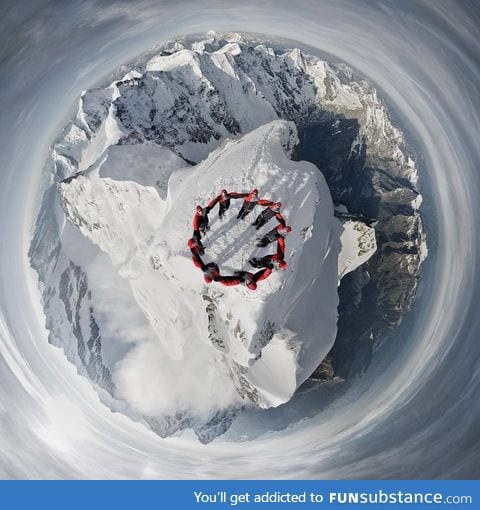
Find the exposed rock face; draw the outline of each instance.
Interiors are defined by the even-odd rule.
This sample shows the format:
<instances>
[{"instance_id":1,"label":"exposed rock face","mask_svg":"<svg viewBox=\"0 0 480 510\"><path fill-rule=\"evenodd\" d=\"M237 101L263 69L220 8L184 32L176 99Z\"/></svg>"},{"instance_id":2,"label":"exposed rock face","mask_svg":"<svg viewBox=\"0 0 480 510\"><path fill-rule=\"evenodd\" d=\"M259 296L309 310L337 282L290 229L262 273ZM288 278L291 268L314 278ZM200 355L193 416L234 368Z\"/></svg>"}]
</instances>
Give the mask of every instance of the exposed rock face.
<instances>
[{"instance_id":1,"label":"exposed rock face","mask_svg":"<svg viewBox=\"0 0 480 510\"><path fill-rule=\"evenodd\" d=\"M93 307L91 304L91 293L88 289L88 280L86 274L82 272L81 268L70 262L69 266L63 271L60 278L59 293L59 297L65 307L65 311L68 321L73 325L73 334L77 341L77 349L78 355L81 361L81 366L85 367L87 373L92 381L103 386L107 391L111 392L113 388L110 371L104 366L101 351L101 339L98 326L95 319ZM82 318L81 311L86 309L88 309L89 319L88 327L82 326ZM73 302L75 305L75 310L70 309ZM83 335L86 328L86 336Z\"/></svg>"},{"instance_id":2,"label":"exposed rock face","mask_svg":"<svg viewBox=\"0 0 480 510\"><path fill-rule=\"evenodd\" d=\"M335 203L348 208L337 211L337 217L345 219L355 217L375 225L377 251L370 260L342 280L339 291L340 298L337 340L327 361L332 370L319 369L320 378L331 379L332 373L341 378L353 377L368 368L375 345L382 340L386 332L399 324L404 314L410 309L418 282L420 266L426 255L425 238L418 209L421 204L421 196L416 188L417 180L413 160L406 155L401 133L385 121L385 132L379 136L374 123L363 114L356 119L345 118L352 113L345 110L341 113L323 113L308 120L299 135L300 143L296 150L297 157L314 163L324 172ZM374 91L367 89L362 100L372 105L369 115L373 117L375 110L380 118L387 116L385 110L375 99Z\"/></svg>"},{"instance_id":3,"label":"exposed rock face","mask_svg":"<svg viewBox=\"0 0 480 510\"><path fill-rule=\"evenodd\" d=\"M358 247L359 258L377 245L376 255L358 268L345 270L339 289L338 330L336 343L326 359L313 376L315 380L337 382L367 369L375 343L381 341L386 331L397 325L413 301L421 263L427 253L418 209L421 203L415 165L405 150L402 134L392 124L374 89L344 65L332 64L297 50L275 50L265 44L243 39L239 34L210 35L202 41L183 40L163 44L107 87L83 92L76 117L53 147L47 167L54 183L46 193L30 251L30 259L42 285L43 303L51 342L62 347L79 371L111 394L115 389L108 360L118 357L106 347L114 334L104 323L105 305L96 297L101 290L76 255L80 252L90 268L99 266L98 252L89 240L78 239L71 229L83 226L81 215L76 217L77 227L66 224L56 185L96 166L108 155L108 160L101 167L99 176L153 187L162 199L166 198L169 174L185 164L198 164L227 139L236 139L278 118L295 122L299 140L293 158L313 162L324 175L337 208L337 217L346 225L356 224L363 240ZM186 427L194 428L201 441L207 442L226 430L240 408L236 407L198 422L186 414L173 415L162 420L145 418L151 428L164 437ZM245 368L225 368L252 402L260 398L243 373ZM216 334L214 299L203 303L209 318L208 329L221 348L222 337ZM152 270L162 268L162 254L149 254ZM119 308L132 292L128 286L117 298ZM132 310L125 323L136 324L142 319ZM143 158L143 173L129 171ZM118 348L125 354L132 346L126 340ZM115 278L102 264L102 278ZM130 158L131 166L116 164L123 158ZM133 275L137 268L132 264L125 272ZM293 137L287 137L285 144L292 144ZM375 244L370 225L375 226ZM64 196L63 207L69 209ZM86 222L95 231L94 223Z\"/></svg>"},{"instance_id":4,"label":"exposed rock face","mask_svg":"<svg viewBox=\"0 0 480 510\"><path fill-rule=\"evenodd\" d=\"M56 200L56 190L52 186L45 194L42 211L37 221L37 227L29 252L31 264L37 270L42 288L44 309L50 342L64 349L68 359L77 366L79 373L88 377L101 388L109 392L114 390L110 371L105 365L101 354L102 342L100 330L97 322L87 275L82 269L71 261L63 251L59 235L59 230L52 207Z\"/></svg>"}]
</instances>

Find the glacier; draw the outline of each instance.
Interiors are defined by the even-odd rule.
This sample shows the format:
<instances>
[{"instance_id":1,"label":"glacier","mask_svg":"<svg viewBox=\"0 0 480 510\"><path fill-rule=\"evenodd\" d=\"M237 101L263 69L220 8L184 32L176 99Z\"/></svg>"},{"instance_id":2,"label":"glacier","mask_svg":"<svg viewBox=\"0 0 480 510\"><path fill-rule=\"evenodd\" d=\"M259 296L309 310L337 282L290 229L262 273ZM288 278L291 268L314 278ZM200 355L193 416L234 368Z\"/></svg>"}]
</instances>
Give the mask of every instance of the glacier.
<instances>
[{"instance_id":1,"label":"glacier","mask_svg":"<svg viewBox=\"0 0 480 510\"><path fill-rule=\"evenodd\" d=\"M50 342L64 349L69 360L94 383L104 404L146 424L163 438L190 427L204 443L225 432L237 414L247 406L270 407L285 403L328 355L337 336L338 281L348 274L355 276L356 302L362 301L357 271L379 255L375 213L358 205L371 190L356 192L349 176L326 165L302 161L310 123L327 114L328 123L340 133L340 122L351 121L358 130L346 152L350 169L362 159L373 167L387 167L389 181L380 201L397 220L381 212L380 218L392 231L389 251L380 251L382 260L395 250L396 230L408 231L413 247L402 265L414 283L423 255L417 248L425 245L417 210L421 203L414 161L404 152L402 134L391 124L384 106L366 82L357 79L345 65L329 63L296 49L279 52L264 44L253 44L237 34L209 35L203 40L164 43L106 87L83 92L77 114L53 146L47 168L51 176L30 249L31 263L38 273ZM205 203L223 188L243 192L255 186L264 197L283 201L287 220L295 229L287 239L287 272L276 272L252 294L248 289L205 286L200 272L193 267L186 244L195 203ZM242 268L256 249L249 224L238 224L230 215L224 224L212 218L210 256L231 270ZM402 221L398 220L396 205L402 208ZM344 203L341 215L333 206ZM365 283L372 271L361 273Z\"/></svg>"}]
</instances>

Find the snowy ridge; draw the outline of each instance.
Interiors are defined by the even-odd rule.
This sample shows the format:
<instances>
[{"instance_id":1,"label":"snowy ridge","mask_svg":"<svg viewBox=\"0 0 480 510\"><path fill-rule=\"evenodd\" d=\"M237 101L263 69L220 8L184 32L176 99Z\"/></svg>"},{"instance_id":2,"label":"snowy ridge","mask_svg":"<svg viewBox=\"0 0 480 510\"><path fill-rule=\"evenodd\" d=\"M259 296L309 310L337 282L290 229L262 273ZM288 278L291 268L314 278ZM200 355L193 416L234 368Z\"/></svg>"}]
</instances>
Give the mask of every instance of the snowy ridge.
<instances>
[{"instance_id":1,"label":"snowy ridge","mask_svg":"<svg viewBox=\"0 0 480 510\"><path fill-rule=\"evenodd\" d=\"M70 165L65 168L60 160L58 166L65 178L72 171L82 170L92 163L95 158L79 156L77 148L86 145L95 145L97 155L110 143L137 143L148 140L171 148L188 161L200 162L224 138L247 132L278 117L303 122L319 107L358 120L362 137L369 148L367 157L372 166L393 159L397 164L388 166L395 174L415 184L417 180L414 162L402 152L403 137L400 131L391 124L384 106L373 89L365 81L356 79L350 69L342 64L331 64L297 49L278 53L264 44L253 46L237 34L212 34L206 40L190 44L190 49L179 42L163 44L159 53L106 88L86 91L82 96L77 117L63 139L55 145L56 158L71 157L78 162L87 159L75 169ZM95 143L87 143L91 138Z\"/></svg>"},{"instance_id":2,"label":"snowy ridge","mask_svg":"<svg viewBox=\"0 0 480 510\"><path fill-rule=\"evenodd\" d=\"M307 163L292 163L285 151L295 145L296 134L295 125L277 121L251 132L238 142L228 142L197 167L177 169L169 176L168 193L164 201L153 187L144 187L133 181L117 181L100 176L105 160L96 168L61 185L62 200L68 220L79 227L82 233L108 255L120 278L128 280L136 305L142 310L155 335L161 359L156 372L163 373L171 360L179 372L173 379L180 378L198 354L191 341L200 342L199 350L205 350L208 341L222 353L222 363L239 394L262 407L276 406L290 398L295 390L321 361L333 344L336 329L338 236L339 224L333 216L333 206L325 182L313 166ZM214 283L206 287L201 274L191 262L186 242L191 233L192 205L210 201L213 189L251 189L254 185L274 200L287 198L284 212L294 230L287 240L288 270L276 272L253 293L245 287L224 287ZM211 228L205 240L209 258L228 270L250 268L248 258L272 252L272 246L262 250L254 245L258 235L250 224L256 211L242 224L234 217L242 201L222 221L212 214ZM297 316L303 312L305 295L314 300L317 311L314 319L304 324L298 323ZM144 365L134 364L128 375L114 372L114 380L139 378L144 372ZM134 358L141 347L133 347L128 354L128 359ZM216 336L210 331L214 320ZM114 309L109 318L116 321ZM137 381L142 388L148 381ZM213 360L219 356L212 351ZM272 222L263 229L272 228Z\"/></svg>"},{"instance_id":3,"label":"snowy ridge","mask_svg":"<svg viewBox=\"0 0 480 510\"><path fill-rule=\"evenodd\" d=\"M342 229L340 237L342 248L339 258L339 279L351 272L361 265L368 261L375 252L377 248L374 228L370 227L361 221L347 220L342 223Z\"/></svg>"}]
</instances>

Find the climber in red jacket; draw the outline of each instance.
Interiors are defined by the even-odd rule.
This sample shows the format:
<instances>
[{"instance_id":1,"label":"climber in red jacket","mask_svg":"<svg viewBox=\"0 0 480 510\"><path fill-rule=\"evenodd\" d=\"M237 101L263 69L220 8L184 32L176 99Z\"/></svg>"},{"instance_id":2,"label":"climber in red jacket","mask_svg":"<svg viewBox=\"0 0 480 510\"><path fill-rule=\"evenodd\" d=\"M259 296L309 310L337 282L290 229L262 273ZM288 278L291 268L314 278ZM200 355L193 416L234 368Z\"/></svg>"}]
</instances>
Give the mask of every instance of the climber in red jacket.
<instances>
[{"instance_id":1,"label":"climber in red jacket","mask_svg":"<svg viewBox=\"0 0 480 510\"><path fill-rule=\"evenodd\" d=\"M236 271L233 275L225 276L221 276L215 280L226 286L233 286L238 285L244 283L251 290L256 290L256 283L254 280L254 276L252 273L245 271Z\"/></svg>"},{"instance_id":2,"label":"climber in red jacket","mask_svg":"<svg viewBox=\"0 0 480 510\"><path fill-rule=\"evenodd\" d=\"M281 259L282 261L285 257L285 238L283 237L279 237L277 241L277 253Z\"/></svg>"},{"instance_id":3,"label":"climber in red jacket","mask_svg":"<svg viewBox=\"0 0 480 510\"><path fill-rule=\"evenodd\" d=\"M192 260L195 266L199 268L203 271L204 271L206 266L205 265L202 259L198 253L192 250Z\"/></svg>"},{"instance_id":4,"label":"climber in red jacket","mask_svg":"<svg viewBox=\"0 0 480 510\"><path fill-rule=\"evenodd\" d=\"M287 263L283 260L283 256L278 252L274 254L267 255L261 258L253 258L249 260L250 265L257 268L280 269L285 270L287 267Z\"/></svg>"},{"instance_id":5,"label":"climber in red jacket","mask_svg":"<svg viewBox=\"0 0 480 510\"><path fill-rule=\"evenodd\" d=\"M274 217L276 217L279 222L284 222L283 218L280 212L282 206L281 202L270 202L270 204L260 213L252 224L257 230L264 226L264 225Z\"/></svg>"},{"instance_id":6,"label":"climber in red jacket","mask_svg":"<svg viewBox=\"0 0 480 510\"><path fill-rule=\"evenodd\" d=\"M218 265L212 262L213 263L206 264L202 270L204 274L204 279L206 283L210 283L213 281L217 281L221 277Z\"/></svg>"},{"instance_id":7,"label":"climber in red jacket","mask_svg":"<svg viewBox=\"0 0 480 510\"><path fill-rule=\"evenodd\" d=\"M208 205L208 209L212 210L217 203L219 204L219 218L223 218L226 212L229 208L231 199L243 198L247 196L247 193L227 192L227 189L222 189L220 194L211 201Z\"/></svg>"},{"instance_id":8,"label":"climber in red jacket","mask_svg":"<svg viewBox=\"0 0 480 510\"><path fill-rule=\"evenodd\" d=\"M258 198L258 189L253 189L249 194L243 194L245 198L241 208L237 216L237 219L244 219L253 209L257 205L262 205L267 206L271 204L272 202L268 200Z\"/></svg>"},{"instance_id":9,"label":"climber in red jacket","mask_svg":"<svg viewBox=\"0 0 480 510\"><path fill-rule=\"evenodd\" d=\"M271 274L272 273L272 269L270 268L264 268L254 274L254 278L253 279L255 283L255 284L260 281L267 279Z\"/></svg>"},{"instance_id":10,"label":"climber in red jacket","mask_svg":"<svg viewBox=\"0 0 480 510\"><path fill-rule=\"evenodd\" d=\"M192 260L195 266L202 270L204 274L204 279L206 283L210 283L221 275L218 267L216 263L211 263L205 264L200 256L201 253L203 253L203 247L198 245L197 241L193 238L189 239L187 244L191 251L192 256Z\"/></svg>"},{"instance_id":11,"label":"climber in red jacket","mask_svg":"<svg viewBox=\"0 0 480 510\"><path fill-rule=\"evenodd\" d=\"M285 238L287 234L293 230L290 226L284 226L280 224L270 231L264 236L258 239L257 246L264 247L273 242L281 238Z\"/></svg>"},{"instance_id":12,"label":"climber in red jacket","mask_svg":"<svg viewBox=\"0 0 480 510\"><path fill-rule=\"evenodd\" d=\"M187 244L190 249L192 257L192 260L195 266L203 271L205 270L206 266L203 261L200 255L204 253L203 246L198 244L194 238L189 239Z\"/></svg>"},{"instance_id":13,"label":"climber in red jacket","mask_svg":"<svg viewBox=\"0 0 480 510\"><path fill-rule=\"evenodd\" d=\"M188 240L187 244L190 249L192 253L196 253L200 255L204 254L204 249L203 244L196 239L192 237L192 238Z\"/></svg>"},{"instance_id":14,"label":"climber in red jacket","mask_svg":"<svg viewBox=\"0 0 480 510\"><path fill-rule=\"evenodd\" d=\"M195 211L193 219L193 237L198 244L203 247L201 240L201 236L205 234L209 227L208 225L209 221L208 216L208 207L204 208L197 204Z\"/></svg>"},{"instance_id":15,"label":"climber in red jacket","mask_svg":"<svg viewBox=\"0 0 480 510\"><path fill-rule=\"evenodd\" d=\"M238 285L243 283L251 290L256 290L257 286L257 282L266 279L271 274L272 270L268 268L264 268L254 274L250 272L244 271L237 271L231 276L221 276L214 281L216 281L226 286L233 286Z\"/></svg>"}]
</instances>

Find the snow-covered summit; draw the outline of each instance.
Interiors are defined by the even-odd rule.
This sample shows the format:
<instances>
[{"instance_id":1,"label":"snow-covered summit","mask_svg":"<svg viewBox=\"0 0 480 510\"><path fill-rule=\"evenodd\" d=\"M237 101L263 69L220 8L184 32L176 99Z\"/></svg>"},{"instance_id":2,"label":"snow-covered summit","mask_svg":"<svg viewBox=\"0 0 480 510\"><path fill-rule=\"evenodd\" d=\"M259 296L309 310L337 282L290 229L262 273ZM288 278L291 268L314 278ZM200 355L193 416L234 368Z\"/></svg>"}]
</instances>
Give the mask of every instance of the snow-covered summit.
<instances>
[{"instance_id":1,"label":"snow-covered summit","mask_svg":"<svg viewBox=\"0 0 480 510\"><path fill-rule=\"evenodd\" d=\"M337 284L337 261L340 248L339 223L333 216L333 205L324 179L310 163L290 161L289 154L296 142L296 129L292 123L274 121L248 134L240 140L227 142L212 153L205 161L194 167L178 168L180 161L170 154L166 159L172 164L156 176L168 181L168 189L139 185L132 170L129 181L106 177L109 155L99 165L61 185L62 199L68 220L80 228L81 233L107 254L119 278L126 281L132 292L131 307L137 307L145 316L145 325L155 333L150 342L135 342L125 357L112 366L113 379L120 394L137 412L147 413L143 400L132 397L131 380L140 386L165 388L174 380L196 376L192 368L203 355L206 366L211 367L210 380L202 379L205 392L159 394L155 415L172 413L171 402L182 401L190 413L208 400L215 412L224 399L226 387L231 387L232 405L238 401L233 388L243 400L264 407L276 406L286 401L323 359L333 344L336 330ZM286 259L289 265L287 271L276 271L253 292L243 286L225 287L214 282L207 286L201 273L192 263L186 241L191 235L191 217L195 204L208 202L222 188L242 191L257 187L265 198L284 201L283 211L294 232L287 238ZM261 256L273 251L273 247L257 248L255 242L260 234L250 224L259 212L258 208L243 223L235 218L242 200L236 200L222 221L211 211L211 228L204 240L207 251L204 260L215 262L231 273L235 268L253 271L247 262L251 256ZM156 347L151 370L133 360L152 342ZM116 173L122 175L131 164L127 157L124 164L116 160ZM122 323L113 308L106 320ZM263 228L263 234L276 225L273 220ZM227 379L218 385L218 373ZM104 292L118 292L113 285ZM163 408L162 400L169 403Z\"/></svg>"}]
</instances>

